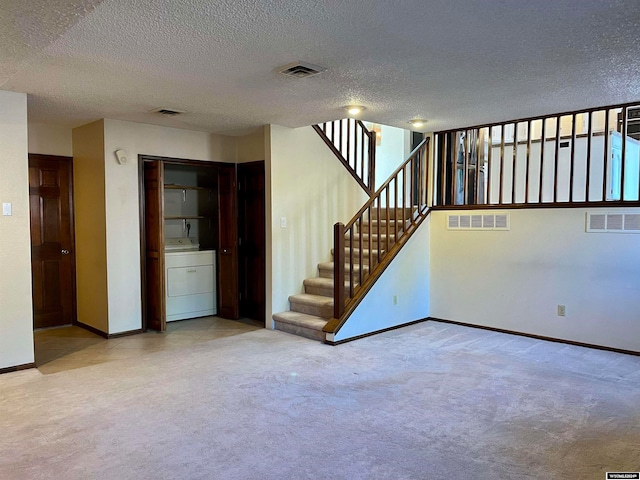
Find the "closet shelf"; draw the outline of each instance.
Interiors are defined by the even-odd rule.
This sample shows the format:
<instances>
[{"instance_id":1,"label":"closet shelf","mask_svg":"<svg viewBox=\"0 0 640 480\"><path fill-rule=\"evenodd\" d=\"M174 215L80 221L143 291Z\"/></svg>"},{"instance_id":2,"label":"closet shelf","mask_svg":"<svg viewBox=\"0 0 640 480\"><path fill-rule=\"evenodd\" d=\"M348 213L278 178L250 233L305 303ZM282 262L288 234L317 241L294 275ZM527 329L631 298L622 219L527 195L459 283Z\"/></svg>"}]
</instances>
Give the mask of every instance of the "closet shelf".
<instances>
[{"instance_id":1,"label":"closet shelf","mask_svg":"<svg viewBox=\"0 0 640 480\"><path fill-rule=\"evenodd\" d=\"M166 189L190 190L211 190L211 188L205 187L196 186L192 186L173 184L165 184L164 187Z\"/></svg>"}]
</instances>

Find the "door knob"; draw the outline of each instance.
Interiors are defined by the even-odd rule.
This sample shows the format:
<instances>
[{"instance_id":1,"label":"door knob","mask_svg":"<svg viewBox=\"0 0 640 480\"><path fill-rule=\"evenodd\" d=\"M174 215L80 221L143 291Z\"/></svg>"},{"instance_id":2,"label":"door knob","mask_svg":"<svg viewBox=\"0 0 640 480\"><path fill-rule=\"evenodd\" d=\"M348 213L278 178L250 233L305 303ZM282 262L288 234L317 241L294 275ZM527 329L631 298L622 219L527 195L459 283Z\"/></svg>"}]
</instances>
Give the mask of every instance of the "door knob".
<instances>
[{"instance_id":1,"label":"door knob","mask_svg":"<svg viewBox=\"0 0 640 480\"><path fill-rule=\"evenodd\" d=\"M66 249L62 249L61 252L62 255L67 255L71 252L70 251Z\"/></svg>"}]
</instances>

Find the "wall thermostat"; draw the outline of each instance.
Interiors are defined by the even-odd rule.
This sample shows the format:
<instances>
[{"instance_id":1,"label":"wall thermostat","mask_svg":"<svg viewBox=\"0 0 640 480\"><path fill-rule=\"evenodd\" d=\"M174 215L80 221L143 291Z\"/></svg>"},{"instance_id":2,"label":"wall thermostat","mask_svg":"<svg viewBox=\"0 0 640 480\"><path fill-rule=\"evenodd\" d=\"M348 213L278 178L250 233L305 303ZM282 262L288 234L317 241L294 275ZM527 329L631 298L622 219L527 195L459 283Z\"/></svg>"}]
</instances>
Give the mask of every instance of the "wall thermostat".
<instances>
[{"instance_id":1,"label":"wall thermostat","mask_svg":"<svg viewBox=\"0 0 640 480\"><path fill-rule=\"evenodd\" d=\"M124 150L120 149L119 149L115 151L115 153L116 157L119 164L126 164L127 162L126 152Z\"/></svg>"}]
</instances>

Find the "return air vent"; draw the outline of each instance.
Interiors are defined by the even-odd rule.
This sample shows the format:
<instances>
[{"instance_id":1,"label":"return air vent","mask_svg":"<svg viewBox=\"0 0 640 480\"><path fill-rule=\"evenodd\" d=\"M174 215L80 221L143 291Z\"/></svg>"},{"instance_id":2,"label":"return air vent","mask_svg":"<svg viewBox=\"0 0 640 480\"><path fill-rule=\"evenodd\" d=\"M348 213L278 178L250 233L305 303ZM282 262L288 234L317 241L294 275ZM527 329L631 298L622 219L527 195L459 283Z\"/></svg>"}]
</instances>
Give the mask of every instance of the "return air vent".
<instances>
[{"instance_id":1,"label":"return air vent","mask_svg":"<svg viewBox=\"0 0 640 480\"><path fill-rule=\"evenodd\" d=\"M509 215L505 213L499 214L477 214L447 215L447 229L452 230L509 230Z\"/></svg>"},{"instance_id":2,"label":"return air vent","mask_svg":"<svg viewBox=\"0 0 640 480\"><path fill-rule=\"evenodd\" d=\"M283 75L290 76L298 78L305 78L316 75L325 71L327 69L322 67L308 63L302 62L294 62L278 68L277 72Z\"/></svg>"},{"instance_id":3,"label":"return air vent","mask_svg":"<svg viewBox=\"0 0 640 480\"><path fill-rule=\"evenodd\" d=\"M586 231L589 233L635 233L640 234L640 213L614 213L609 212L605 213L586 213Z\"/></svg>"}]
</instances>

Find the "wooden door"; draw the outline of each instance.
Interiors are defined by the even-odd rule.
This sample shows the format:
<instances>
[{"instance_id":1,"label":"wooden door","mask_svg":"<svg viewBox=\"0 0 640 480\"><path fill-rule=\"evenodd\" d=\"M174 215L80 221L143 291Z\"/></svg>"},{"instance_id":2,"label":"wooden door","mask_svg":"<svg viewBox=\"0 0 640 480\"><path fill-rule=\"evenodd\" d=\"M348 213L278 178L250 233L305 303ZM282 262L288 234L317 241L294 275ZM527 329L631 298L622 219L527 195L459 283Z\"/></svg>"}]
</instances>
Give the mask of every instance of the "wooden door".
<instances>
[{"instance_id":1,"label":"wooden door","mask_svg":"<svg viewBox=\"0 0 640 480\"><path fill-rule=\"evenodd\" d=\"M236 185L236 164L218 164L218 211L219 225L218 258L218 316L234 319L239 318L238 250L238 229Z\"/></svg>"},{"instance_id":2,"label":"wooden door","mask_svg":"<svg viewBox=\"0 0 640 480\"><path fill-rule=\"evenodd\" d=\"M146 323L146 328L161 331L166 331L165 278L164 233L164 176L163 161L143 161L144 213L145 279L143 283L145 290L144 315Z\"/></svg>"},{"instance_id":3,"label":"wooden door","mask_svg":"<svg viewBox=\"0 0 640 480\"><path fill-rule=\"evenodd\" d=\"M72 324L75 320L75 274L73 221L72 158L63 157L29 154L29 180L32 268L32 294L34 321L34 328L40 328Z\"/></svg>"},{"instance_id":4,"label":"wooden door","mask_svg":"<svg viewBox=\"0 0 640 480\"><path fill-rule=\"evenodd\" d=\"M239 239L239 275L240 297L240 316L264 322L265 318L265 180L264 161L238 164L238 179Z\"/></svg>"}]
</instances>

